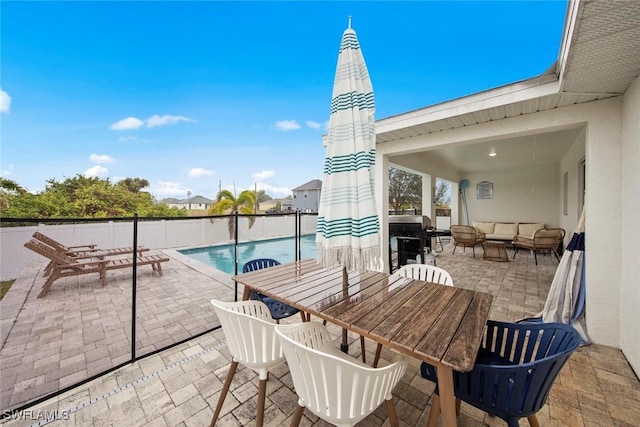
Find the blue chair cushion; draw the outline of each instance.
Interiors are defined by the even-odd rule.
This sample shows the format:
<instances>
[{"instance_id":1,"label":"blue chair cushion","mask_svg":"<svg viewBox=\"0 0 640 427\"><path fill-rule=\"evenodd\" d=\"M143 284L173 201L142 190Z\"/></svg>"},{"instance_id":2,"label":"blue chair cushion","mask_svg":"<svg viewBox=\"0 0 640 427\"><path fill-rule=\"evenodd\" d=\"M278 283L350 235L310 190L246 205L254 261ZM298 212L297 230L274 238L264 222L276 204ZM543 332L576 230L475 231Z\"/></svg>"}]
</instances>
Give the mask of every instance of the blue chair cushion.
<instances>
[{"instance_id":1,"label":"blue chair cushion","mask_svg":"<svg viewBox=\"0 0 640 427\"><path fill-rule=\"evenodd\" d=\"M251 291L249 299L254 300L258 300L263 302L268 308L270 312L273 319L277 320L291 316L299 312L299 310L291 306L287 305L272 298L255 291Z\"/></svg>"}]
</instances>

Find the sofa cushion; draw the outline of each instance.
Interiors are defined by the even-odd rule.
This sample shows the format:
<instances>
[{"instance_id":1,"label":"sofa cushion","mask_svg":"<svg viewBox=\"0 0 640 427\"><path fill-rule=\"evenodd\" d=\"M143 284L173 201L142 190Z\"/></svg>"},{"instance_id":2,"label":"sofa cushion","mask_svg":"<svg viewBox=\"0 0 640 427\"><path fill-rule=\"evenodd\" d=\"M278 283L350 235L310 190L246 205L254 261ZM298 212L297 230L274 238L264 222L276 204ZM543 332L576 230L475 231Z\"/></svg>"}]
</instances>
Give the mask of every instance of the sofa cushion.
<instances>
[{"instance_id":1,"label":"sofa cushion","mask_svg":"<svg viewBox=\"0 0 640 427\"><path fill-rule=\"evenodd\" d=\"M473 225L479 232L487 234L493 234L494 232L495 223L493 222L481 222L473 221Z\"/></svg>"},{"instance_id":2,"label":"sofa cushion","mask_svg":"<svg viewBox=\"0 0 640 427\"><path fill-rule=\"evenodd\" d=\"M545 224L541 223L521 223L520 222L519 227L518 235L520 235L528 237L532 237L535 232L540 229L544 229L545 228Z\"/></svg>"},{"instance_id":3,"label":"sofa cushion","mask_svg":"<svg viewBox=\"0 0 640 427\"><path fill-rule=\"evenodd\" d=\"M496 223L493 234L498 235L502 235L512 237L518 234L518 223Z\"/></svg>"}]
</instances>

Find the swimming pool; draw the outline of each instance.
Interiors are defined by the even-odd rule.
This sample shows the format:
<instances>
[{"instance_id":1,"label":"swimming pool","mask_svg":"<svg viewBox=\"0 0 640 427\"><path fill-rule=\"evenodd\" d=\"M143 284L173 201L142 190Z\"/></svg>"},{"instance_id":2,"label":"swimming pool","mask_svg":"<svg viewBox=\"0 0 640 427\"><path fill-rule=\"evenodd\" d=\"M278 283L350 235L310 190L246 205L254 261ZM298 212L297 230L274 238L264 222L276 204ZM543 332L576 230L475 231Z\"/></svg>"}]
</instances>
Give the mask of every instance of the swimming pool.
<instances>
[{"instance_id":1,"label":"swimming pool","mask_svg":"<svg viewBox=\"0 0 640 427\"><path fill-rule=\"evenodd\" d=\"M238 248L238 268L240 273L244 263L250 260L260 258L272 258L277 260L282 263L291 262L295 260L295 242L294 237L283 238L249 242L239 243ZM234 256L234 245L228 244L226 245L214 246L181 250L179 252L233 276L235 267ZM316 258L316 252L315 234L301 236L300 242L301 246L301 258Z\"/></svg>"}]
</instances>

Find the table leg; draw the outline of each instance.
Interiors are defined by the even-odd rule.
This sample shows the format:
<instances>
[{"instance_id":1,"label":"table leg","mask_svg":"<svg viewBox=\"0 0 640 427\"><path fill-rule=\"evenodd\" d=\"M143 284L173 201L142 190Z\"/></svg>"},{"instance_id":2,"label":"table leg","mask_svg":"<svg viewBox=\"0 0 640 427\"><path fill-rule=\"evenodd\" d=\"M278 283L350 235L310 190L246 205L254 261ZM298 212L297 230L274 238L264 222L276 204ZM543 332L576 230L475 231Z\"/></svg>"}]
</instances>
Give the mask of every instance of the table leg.
<instances>
[{"instance_id":1,"label":"table leg","mask_svg":"<svg viewBox=\"0 0 640 427\"><path fill-rule=\"evenodd\" d=\"M242 300L245 301L247 301L249 298L250 293L250 289L249 287L245 285L244 288Z\"/></svg>"},{"instance_id":2,"label":"table leg","mask_svg":"<svg viewBox=\"0 0 640 427\"><path fill-rule=\"evenodd\" d=\"M448 427L453 427L457 425L455 403L455 398L453 386L453 372L451 368L446 366L437 366L436 371L438 382L442 417L443 423L442 425Z\"/></svg>"}]
</instances>

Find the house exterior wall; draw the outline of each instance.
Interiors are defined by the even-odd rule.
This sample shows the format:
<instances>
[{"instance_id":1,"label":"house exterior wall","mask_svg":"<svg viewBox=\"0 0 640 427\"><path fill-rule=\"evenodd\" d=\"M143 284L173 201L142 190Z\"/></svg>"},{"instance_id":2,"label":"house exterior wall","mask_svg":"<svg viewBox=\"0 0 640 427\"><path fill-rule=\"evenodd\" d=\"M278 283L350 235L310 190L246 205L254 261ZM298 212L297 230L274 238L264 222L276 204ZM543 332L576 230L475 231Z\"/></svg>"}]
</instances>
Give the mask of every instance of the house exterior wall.
<instances>
[{"instance_id":1,"label":"house exterior wall","mask_svg":"<svg viewBox=\"0 0 640 427\"><path fill-rule=\"evenodd\" d=\"M588 331L595 342L620 348L620 296L621 246L622 240L621 219L622 151L622 97L609 100L585 104L583 108L588 112L585 143L586 175L585 215L586 227L585 234L586 256L586 315Z\"/></svg>"},{"instance_id":2,"label":"house exterior wall","mask_svg":"<svg viewBox=\"0 0 640 427\"><path fill-rule=\"evenodd\" d=\"M640 146L640 78L636 78L623 97L622 164L622 233L620 307L621 329L620 340L622 349L637 375L640 375L640 262L640 246L637 238L640 234L640 222L637 217L640 210Z\"/></svg>"},{"instance_id":3,"label":"house exterior wall","mask_svg":"<svg viewBox=\"0 0 640 427\"><path fill-rule=\"evenodd\" d=\"M556 227L560 226L558 219L559 186L558 175L558 165L544 165L540 166L507 170L500 170L465 174L462 178L469 180L469 187L466 191L466 196L470 221L505 222L537 222L544 223L547 227L551 226ZM493 183L493 199L477 199L476 186L481 181L487 181ZM460 218L461 223L466 223L466 217L464 221Z\"/></svg>"},{"instance_id":4,"label":"house exterior wall","mask_svg":"<svg viewBox=\"0 0 640 427\"><path fill-rule=\"evenodd\" d=\"M617 97L468 126L376 145L376 159L381 167L376 169L376 194L380 212L383 212L383 234L388 225L388 217L384 217L384 187L388 185L388 157L422 151L428 147L440 147L448 144L482 142L492 138L502 138L579 127L585 127L585 154L587 162L587 192L585 200L587 257L586 267L587 299L586 303L587 325L593 342L622 348L625 354L632 349L621 346L621 331L624 336L637 338L640 334L640 322L631 323L626 321L621 325L621 272L622 244L625 239L625 247L637 246L631 233L622 231L621 211L623 207L621 194L623 161L622 156L622 97ZM637 163L637 139L637 128L630 127L628 133L627 151L636 158L631 160L625 158L625 165L630 169ZM638 116L636 87L627 97L628 109L624 117ZM560 187L555 191L556 223L560 222ZM628 215L637 215L635 202L624 202ZM638 186L637 172L628 171L631 186ZM383 261L388 259L388 245L382 240ZM637 288L637 276L625 273L625 280L634 280ZM636 248L632 253L635 257L624 257L637 263L638 255ZM632 294L631 285L625 284L625 294ZM637 310L638 303L635 297L633 309ZM638 190L634 188L627 191L636 194ZM625 311L632 310L626 306Z\"/></svg>"},{"instance_id":5,"label":"house exterior wall","mask_svg":"<svg viewBox=\"0 0 640 427\"><path fill-rule=\"evenodd\" d=\"M560 165L559 176L559 205L560 227L565 229L567 233L566 242L568 242L573 232L576 230L583 207L579 202L579 194L580 190L579 179L579 165L581 160L585 158L585 139L586 129L583 130L562 160ZM568 178L567 195L567 215L564 214L564 175L566 173Z\"/></svg>"},{"instance_id":6,"label":"house exterior wall","mask_svg":"<svg viewBox=\"0 0 640 427\"><path fill-rule=\"evenodd\" d=\"M304 190L294 191L293 208L294 210L298 210L303 212L307 211L312 212L318 212L320 195L320 190ZM305 195L307 196L305 199Z\"/></svg>"}]
</instances>

